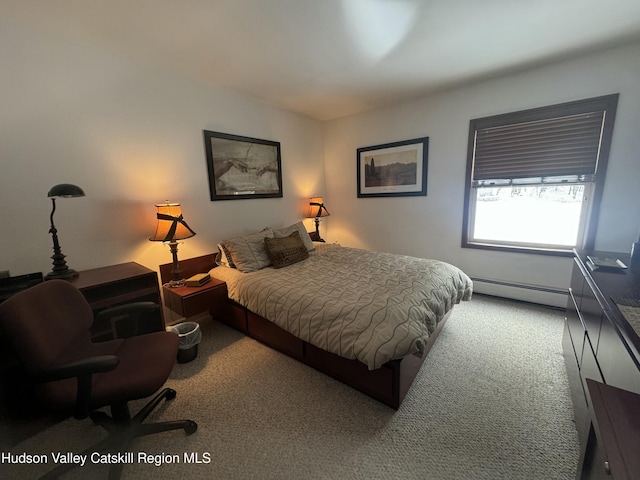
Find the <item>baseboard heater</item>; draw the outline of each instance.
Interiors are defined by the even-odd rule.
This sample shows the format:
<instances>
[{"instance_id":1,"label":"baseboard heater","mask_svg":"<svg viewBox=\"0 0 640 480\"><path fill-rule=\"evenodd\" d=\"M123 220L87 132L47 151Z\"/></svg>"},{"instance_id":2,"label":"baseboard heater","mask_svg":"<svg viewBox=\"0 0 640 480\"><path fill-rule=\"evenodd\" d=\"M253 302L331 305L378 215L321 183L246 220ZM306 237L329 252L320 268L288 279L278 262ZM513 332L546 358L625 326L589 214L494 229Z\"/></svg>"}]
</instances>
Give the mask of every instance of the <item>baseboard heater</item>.
<instances>
[{"instance_id":1,"label":"baseboard heater","mask_svg":"<svg viewBox=\"0 0 640 480\"><path fill-rule=\"evenodd\" d=\"M497 280L487 279L474 277L470 277L473 282L478 282L505 286L523 289L539 291L556 294L562 295L566 296L568 293L568 289L563 289L552 287L547 287L535 285L512 282L501 281Z\"/></svg>"}]
</instances>

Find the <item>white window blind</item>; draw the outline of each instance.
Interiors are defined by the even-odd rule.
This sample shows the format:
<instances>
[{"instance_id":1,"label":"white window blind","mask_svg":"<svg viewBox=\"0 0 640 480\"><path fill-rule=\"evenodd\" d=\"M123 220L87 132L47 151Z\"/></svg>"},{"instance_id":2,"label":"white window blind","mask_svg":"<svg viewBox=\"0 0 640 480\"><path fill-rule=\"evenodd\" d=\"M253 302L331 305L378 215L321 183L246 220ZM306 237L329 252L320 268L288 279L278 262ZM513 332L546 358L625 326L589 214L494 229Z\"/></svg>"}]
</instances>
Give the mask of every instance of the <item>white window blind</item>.
<instances>
[{"instance_id":1,"label":"white window blind","mask_svg":"<svg viewBox=\"0 0 640 480\"><path fill-rule=\"evenodd\" d=\"M525 183L516 180L530 179L532 183L544 183L547 178L562 178L562 182L594 181L597 172L603 128L606 111L597 111L579 114L485 128L476 129L473 157L473 186L495 183L511 183L504 180Z\"/></svg>"}]
</instances>

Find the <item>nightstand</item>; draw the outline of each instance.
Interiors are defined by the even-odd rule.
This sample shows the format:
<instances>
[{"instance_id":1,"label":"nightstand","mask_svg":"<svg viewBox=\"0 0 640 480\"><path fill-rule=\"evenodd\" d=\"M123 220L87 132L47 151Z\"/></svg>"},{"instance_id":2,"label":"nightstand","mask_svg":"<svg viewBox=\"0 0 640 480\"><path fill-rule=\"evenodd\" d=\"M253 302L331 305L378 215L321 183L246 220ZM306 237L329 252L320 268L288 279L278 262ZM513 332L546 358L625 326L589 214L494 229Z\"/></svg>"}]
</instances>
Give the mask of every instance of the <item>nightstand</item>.
<instances>
[{"instance_id":1,"label":"nightstand","mask_svg":"<svg viewBox=\"0 0 640 480\"><path fill-rule=\"evenodd\" d=\"M247 322L245 309L228 299L228 293L226 283L220 280L216 279L212 271L216 266L216 254L208 254L201 256L179 261L184 279L199 273L212 272L211 280L206 284L200 287L186 287L171 288L163 285L164 304L173 311L186 317L207 311L215 318L243 332L247 332ZM171 270L174 265L170 263L159 266L161 280L165 285L172 277Z\"/></svg>"},{"instance_id":2,"label":"nightstand","mask_svg":"<svg viewBox=\"0 0 640 480\"><path fill-rule=\"evenodd\" d=\"M173 311L186 318L206 311L210 312L214 318L225 312L227 307L227 290L226 283L212 277L209 282L204 285L197 287L186 286L173 288L163 285L164 304Z\"/></svg>"}]
</instances>

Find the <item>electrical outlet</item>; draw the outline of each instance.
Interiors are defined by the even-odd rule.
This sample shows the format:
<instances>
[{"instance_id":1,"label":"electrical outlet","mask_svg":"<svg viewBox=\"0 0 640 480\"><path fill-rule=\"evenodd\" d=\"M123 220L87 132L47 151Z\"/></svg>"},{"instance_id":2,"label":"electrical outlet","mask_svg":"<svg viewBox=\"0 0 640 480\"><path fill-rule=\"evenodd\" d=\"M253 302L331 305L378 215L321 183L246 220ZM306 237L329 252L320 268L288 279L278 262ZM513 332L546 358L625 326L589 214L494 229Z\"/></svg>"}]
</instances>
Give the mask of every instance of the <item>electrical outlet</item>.
<instances>
[{"instance_id":1,"label":"electrical outlet","mask_svg":"<svg viewBox=\"0 0 640 480\"><path fill-rule=\"evenodd\" d=\"M0 278L6 278L10 277L10 271L8 270L0 270Z\"/></svg>"}]
</instances>

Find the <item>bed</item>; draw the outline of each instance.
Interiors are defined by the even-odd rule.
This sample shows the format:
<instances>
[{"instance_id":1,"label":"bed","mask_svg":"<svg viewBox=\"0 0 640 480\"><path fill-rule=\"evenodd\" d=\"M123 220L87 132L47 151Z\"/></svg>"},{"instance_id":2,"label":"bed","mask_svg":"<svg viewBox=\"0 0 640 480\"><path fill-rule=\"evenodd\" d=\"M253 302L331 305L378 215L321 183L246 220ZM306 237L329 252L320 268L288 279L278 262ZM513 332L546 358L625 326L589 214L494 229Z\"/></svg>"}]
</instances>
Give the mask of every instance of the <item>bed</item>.
<instances>
[{"instance_id":1,"label":"bed","mask_svg":"<svg viewBox=\"0 0 640 480\"><path fill-rule=\"evenodd\" d=\"M209 271L211 276L226 283L229 302L225 312L212 312L214 316L255 338L331 376L396 409L400 406L422 364L455 304L472 297L472 281L459 268L444 262L313 242L300 223L280 230L266 229L255 234L226 240L219 245L220 253L216 266ZM204 269L206 262L195 259L180 262L183 270ZM282 265L276 247L284 244L284 257L293 257Z\"/></svg>"}]
</instances>

